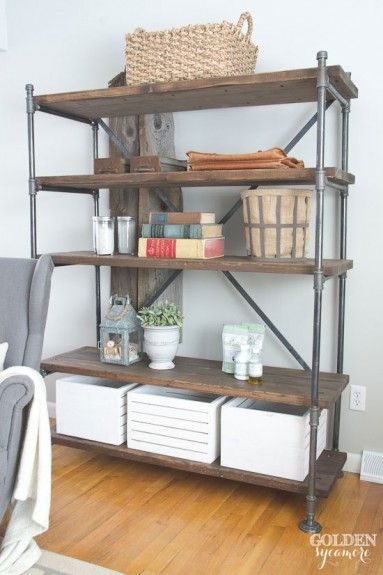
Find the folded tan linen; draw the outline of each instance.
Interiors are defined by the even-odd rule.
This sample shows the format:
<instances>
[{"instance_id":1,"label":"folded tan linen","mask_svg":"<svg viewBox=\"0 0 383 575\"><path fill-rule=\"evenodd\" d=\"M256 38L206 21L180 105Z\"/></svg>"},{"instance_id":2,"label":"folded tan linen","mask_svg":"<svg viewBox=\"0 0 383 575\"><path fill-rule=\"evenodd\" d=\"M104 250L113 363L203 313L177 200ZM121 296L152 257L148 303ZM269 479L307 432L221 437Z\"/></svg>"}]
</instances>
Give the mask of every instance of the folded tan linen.
<instances>
[{"instance_id":1,"label":"folded tan linen","mask_svg":"<svg viewBox=\"0 0 383 575\"><path fill-rule=\"evenodd\" d=\"M193 171L216 170L232 170L239 169L237 170L250 169L278 169L303 168L304 166L303 162L286 158L279 160L249 161L230 161L208 162L210 161L202 162L196 162L192 164L189 164L189 169Z\"/></svg>"},{"instance_id":2,"label":"folded tan linen","mask_svg":"<svg viewBox=\"0 0 383 575\"><path fill-rule=\"evenodd\" d=\"M259 151L254 153L236 154L228 154L208 153L192 151L187 152L188 159L192 164L196 161L238 161L263 160L271 160L285 158L286 156L285 152L280 148L274 148L264 151Z\"/></svg>"},{"instance_id":3,"label":"folded tan linen","mask_svg":"<svg viewBox=\"0 0 383 575\"><path fill-rule=\"evenodd\" d=\"M191 151L187 152L188 160L188 170L215 170L252 169L291 168L303 168L304 164L302 161L288 157L282 149L278 148L247 154L225 154L207 153Z\"/></svg>"}]
</instances>

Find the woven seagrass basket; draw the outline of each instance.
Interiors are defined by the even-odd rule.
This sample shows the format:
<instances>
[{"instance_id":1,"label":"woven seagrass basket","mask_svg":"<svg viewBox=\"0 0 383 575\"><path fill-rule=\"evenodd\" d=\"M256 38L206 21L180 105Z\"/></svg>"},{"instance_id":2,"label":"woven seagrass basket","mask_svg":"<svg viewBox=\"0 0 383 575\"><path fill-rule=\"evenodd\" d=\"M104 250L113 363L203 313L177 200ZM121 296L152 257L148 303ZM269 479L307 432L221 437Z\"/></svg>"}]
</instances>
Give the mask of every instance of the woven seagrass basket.
<instances>
[{"instance_id":1,"label":"woven seagrass basket","mask_svg":"<svg viewBox=\"0 0 383 575\"><path fill-rule=\"evenodd\" d=\"M242 191L245 238L248 255L261 258L305 258L309 238L309 224L311 211L312 191L307 189L275 188L260 188L252 190Z\"/></svg>"},{"instance_id":2,"label":"woven seagrass basket","mask_svg":"<svg viewBox=\"0 0 383 575\"><path fill-rule=\"evenodd\" d=\"M192 25L172 30L156 32L148 32L140 28L126 35L126 81L128 85L136 85L149 83L253 74L255 67L258 49L251 41L253 22L251 15L247 12L241 15L237 24L224 21L220 24ZM242 28L245 21L247 21L247 31L243 33Z\"/></svg>"}]
</instances>

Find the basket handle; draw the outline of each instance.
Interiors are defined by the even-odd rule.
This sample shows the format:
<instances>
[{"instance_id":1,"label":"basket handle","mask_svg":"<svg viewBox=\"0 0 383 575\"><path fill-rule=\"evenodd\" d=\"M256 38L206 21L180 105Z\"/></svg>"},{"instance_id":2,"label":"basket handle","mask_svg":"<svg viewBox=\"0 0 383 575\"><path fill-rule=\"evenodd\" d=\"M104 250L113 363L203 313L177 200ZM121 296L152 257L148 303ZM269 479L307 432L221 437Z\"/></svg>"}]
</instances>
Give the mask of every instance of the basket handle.
<instances>
[{"instance_id":1,"label":"basket handle","mask_svg":"<svg viewBox=\"0 0 383 575\"><path fill-rule=\"evenodd\" d=\"M253 19L250 13L249 12L245 12L240 15L237 25L237 26L241 31L245 21L247 21L247 31L245 35L247 39L250 39L252 34L253 28Z\"/></svg>"}]
</instances>

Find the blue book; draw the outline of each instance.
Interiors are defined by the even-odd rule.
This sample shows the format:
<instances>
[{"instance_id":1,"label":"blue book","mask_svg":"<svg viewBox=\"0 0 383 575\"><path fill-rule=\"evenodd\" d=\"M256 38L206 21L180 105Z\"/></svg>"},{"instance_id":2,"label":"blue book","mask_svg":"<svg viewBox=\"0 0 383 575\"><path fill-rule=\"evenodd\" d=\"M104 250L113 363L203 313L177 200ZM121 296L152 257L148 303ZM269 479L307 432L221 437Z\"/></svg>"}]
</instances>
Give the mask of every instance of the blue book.
<instances>
[{"instance_id":1,"label":"blue book","mask_svg":"<svg viewBox=\"0 0 383 575\"><path fill-rule=\"evenodd\" d=\"M201 239L215 237L222 237L222 225L218 224L156 224L152 223L150 224L143 224L141 236L144 238L163 238L186 239Z\"/></svg>"}]
</instances>

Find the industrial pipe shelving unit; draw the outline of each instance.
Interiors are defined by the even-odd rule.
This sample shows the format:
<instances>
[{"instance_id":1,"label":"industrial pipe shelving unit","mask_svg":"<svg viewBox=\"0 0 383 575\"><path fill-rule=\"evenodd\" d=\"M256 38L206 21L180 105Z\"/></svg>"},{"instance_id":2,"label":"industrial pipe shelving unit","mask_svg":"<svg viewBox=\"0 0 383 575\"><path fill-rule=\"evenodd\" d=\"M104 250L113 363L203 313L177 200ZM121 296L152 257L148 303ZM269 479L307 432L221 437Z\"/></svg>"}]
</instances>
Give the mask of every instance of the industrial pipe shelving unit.
<instances>
[{"instance_id":1,"label":"industrial pipe shelving unit","mask_svg":"<svg viewBox=\"0 0 383 575\"><path fill-rule=\"evenodd\" d=\"M133 268L166 268L175 270L168 281L146 303L151 304L183 269L221 271L234 287L299 363L302 369L265 368L263 385L254 387L221 372L219 362L178 357L176 368L170 372L153 373L140 363L125 367L100 363L96 348L82 348L44 360L41 368L48 374L56 371L206 391L220 395L237 396L310 406L310 448L308 477L301 482L228 468L220 465L219 460L210 465L75 438L53 433L54 442L66 445L96 450L120 457L178 469L306 494L307 516L299 525L304 532L317 533L321 528L315 517L317 497L328 495L346 461L346 454L338 451L341 394L348 382L348 376L343 374L346 275L353 262L346 259L347 237L347 200L349 185L354 183L354 176L348 172L348 144L350 99L357 98L358 92L349 75L339 66L326 66L327 53L323 51L317 54L318 64L316 68L257 74L239 77L186 81L38 96L33 96L33 85L26 85L28 128L31 255L37 258L36 207L37 192L56 191L77 194L90 194L93 198L95 216L99 214L99 188L110 188L152 188L169 211L175 209L166 196L166 188L173 185L188 187L199 186L248 185L254 188L260 185L313 185L316 191L315 259L291 260L277 260L230 256L211 260L155 259L121 255L99 256L91 252L76 252L51 254L55 265L95 265L96 323L98 328L100 321L100 265ZM316 167L290 170L231 170L227 171L102 174L78 176L37 177L35 169L34 114L38 111L89 124L93 132L93 157L98 158L98 130L102 128L127 160L129 154L123 143L104 121L106 117L160 112L295 103L316 101L317 111L284 149L287 154L313 125L317 124ZM310 366L301 356L232 274L237 271L284 274L313 274L314 299L312 356ZM339 278L337 356L336 373L320 373L320 354L323 292L325 281L332 277ZM323 259L323 239L324 197L327 190L334 190L340 196L340 246L339 259ZM341 149L341 168L329 168L324 165L326 109L335 102L340 105L342 126ZM317 433L320 409L334 407L333 445L316 460ZM239 199L220 221L224 223L242 206Z\"/></svg>"}]
</instances>

